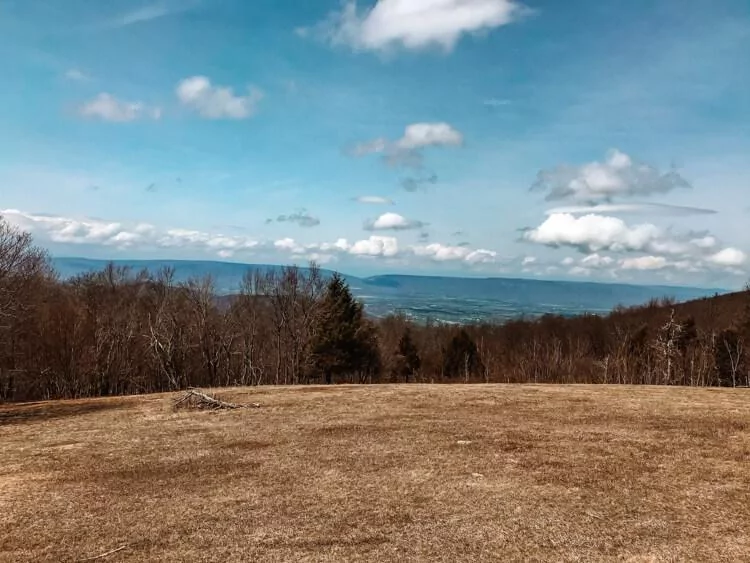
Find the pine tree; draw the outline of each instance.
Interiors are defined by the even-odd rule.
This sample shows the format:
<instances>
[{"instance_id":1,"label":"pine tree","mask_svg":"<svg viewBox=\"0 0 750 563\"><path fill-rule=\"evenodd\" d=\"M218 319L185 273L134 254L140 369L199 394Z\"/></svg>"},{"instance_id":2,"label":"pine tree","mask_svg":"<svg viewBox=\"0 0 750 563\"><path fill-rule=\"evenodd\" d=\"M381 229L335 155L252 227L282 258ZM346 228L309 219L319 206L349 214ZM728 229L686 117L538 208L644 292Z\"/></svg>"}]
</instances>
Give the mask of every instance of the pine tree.
<instances>
[{"instance_id":1,"label":"pine tree","mask_svg":"<svg viewBox=\"0 0 750 563\"><path fill-rule=\"evenodd\" d=\"M421 366L421 360L416 346L413 341L410 330L407 326L398 343L398 348L396 356L396 375L405 378L406 383L409 383L409 378L417 373Z\"/></svg>"},{"instance_id":2,"label":"pine tree","mask_svg":"<svg viewBox=\"0 0 750 563\"><path fill-rule=\"evenodd\" d=\"M365 319L362 305L354 299L347 284L340 275L334 274L328 283L321 307L312 346L312 360L313 370L317 373L323 375L327 384L333 383L334 377L350 374L355 374L372 376L380 370L380 358L377 343L377 333L374 325Z\"/></svg>"},{"instance_id":3,"label":"pine tree","mask_svg":"<svg viewBox=\"0 0 750 563\"><path fill-rule=\"evenodd\" d=\"M483 368L476 344L466 331L462 329L457 335L453 337L443 355L443 372L444 376L449 378L462 377L468 381L469 375L475 375L482 372Z\"/></svg>"}]
</instances>

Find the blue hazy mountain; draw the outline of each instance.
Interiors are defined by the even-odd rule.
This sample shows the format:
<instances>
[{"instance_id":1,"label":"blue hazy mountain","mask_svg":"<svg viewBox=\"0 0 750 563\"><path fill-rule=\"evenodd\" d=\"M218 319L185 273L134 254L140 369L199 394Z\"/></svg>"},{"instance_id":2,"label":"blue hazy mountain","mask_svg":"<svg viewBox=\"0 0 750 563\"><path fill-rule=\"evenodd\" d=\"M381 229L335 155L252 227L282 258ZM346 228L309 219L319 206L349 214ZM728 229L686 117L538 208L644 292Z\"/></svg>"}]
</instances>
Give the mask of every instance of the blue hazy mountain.
<instances>
[{"instance_id":1,"label":"blue hazy mountain","mask_svg":"<svg viewBox=\"0 0 750 563\"><path fill-rule=\"evenodd\" d=\"M472 278L394 275L381 275L364 278L344 275L354 294L365 303L368 313L380 317L397 311L418 320L431 319L449 322L498 321L523 316L538 316L549 312L568 316L586 313L602 314L610 311L618 305L631 306L645 303L654 298L670 297L678 301L685 301L713 295L724 290L685 287L659 286L502 278ZM115 265L129 267L135 271L146 270L153 273L165 267L174 268L176 281L182 281L212 275L218 293L231 294L237 290L243 277L248 270L281 271L281 266L202 261L158 260L114 260ZM102 269L110 261L75 258L54 258L53 263L63 279L83 273ZM322 270L325 275L331 275L331 270Z\"/></svg>"}]
</instances>

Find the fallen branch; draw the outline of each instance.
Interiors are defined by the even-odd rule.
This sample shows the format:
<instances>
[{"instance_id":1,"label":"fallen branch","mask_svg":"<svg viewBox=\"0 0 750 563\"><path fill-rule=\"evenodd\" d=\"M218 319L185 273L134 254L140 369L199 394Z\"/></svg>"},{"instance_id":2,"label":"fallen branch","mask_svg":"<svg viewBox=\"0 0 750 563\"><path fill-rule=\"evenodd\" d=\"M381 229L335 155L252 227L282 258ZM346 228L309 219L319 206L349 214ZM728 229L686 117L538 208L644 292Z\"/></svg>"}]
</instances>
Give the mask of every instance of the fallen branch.
<instances>
[{"instance_id":1,"label":"fallen branch","mask_svg":"<svg viewBox=\"0 0 750 563\"><path fill-rule=\"evenodd\" d=\"M108 556L123 550L129 546L126 544L119 547L104 553L91 557L83 559L78 560L78 562L83 563L81 562L91 561L104 558Z\"/></svg>"},{"instance_id":2,"label":"fallen branch","mask_svg":"<svg viewBox=\"0 0 750 563\"><path fill-rule=\"evenodd\" d=\"M211 410L228 410L244 408L260 408L260 404L256 403L244 404L238 404L222 401L195 389L188 389L175 401L174 408L193 408Z\"/></svg>"}]
</instances>

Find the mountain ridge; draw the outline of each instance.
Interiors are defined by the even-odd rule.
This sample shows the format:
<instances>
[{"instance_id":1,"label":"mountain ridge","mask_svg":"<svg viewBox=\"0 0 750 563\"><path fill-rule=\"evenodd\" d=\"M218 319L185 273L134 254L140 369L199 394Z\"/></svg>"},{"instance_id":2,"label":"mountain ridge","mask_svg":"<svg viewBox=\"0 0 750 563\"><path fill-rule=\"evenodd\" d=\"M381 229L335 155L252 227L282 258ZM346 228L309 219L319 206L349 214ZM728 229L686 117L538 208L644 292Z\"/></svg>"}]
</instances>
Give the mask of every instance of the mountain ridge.
<instances>
[{"instance_id":1,"label":"mountain ridge","mask_svg":"<svg viewBox=\"0 0 750 563\"><path fill-rule=\"evenodd\" d=\"M415 318L424 319L430 318L450 322L468 322L488 320L505 320L522 316L535 316L551 313L569 316L587 313L600 314L607 313L619 305L630 306L643 304L653 299L668 297L680 302L726 293L724 289L655 285L643 285L584 281L544 280L496 277L468 277L386 274L363 277L341 274L351 287L354 294L365 303L369 313L378 316L399 312ZM217 293L226 295L236 292L245 273L250 270L280 271L284 266L264 264L250 264L215 261L169 260L107 260L67 257L52 258L52 263L64 279L87 272L100 270L109 263L154 273L165 266L174 268L177 282L212 274L216 285ZM333 270L322 268L323 275L333 275Z\"/></svg>"}]
</instances>

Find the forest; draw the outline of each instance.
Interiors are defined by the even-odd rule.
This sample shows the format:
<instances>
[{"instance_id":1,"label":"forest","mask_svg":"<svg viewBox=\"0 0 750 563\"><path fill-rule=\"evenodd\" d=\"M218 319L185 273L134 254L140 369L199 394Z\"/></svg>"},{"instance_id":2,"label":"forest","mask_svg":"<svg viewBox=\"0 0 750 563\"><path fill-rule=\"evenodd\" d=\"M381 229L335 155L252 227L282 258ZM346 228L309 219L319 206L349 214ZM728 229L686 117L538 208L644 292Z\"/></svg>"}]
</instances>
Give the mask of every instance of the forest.
<instances>
[{"instance_id":1,"label":"forest","mask_svg":"<svg viewBox=\"0 0 750 563\"><path fill-rule=\"evenodd\" d=\"M196 387L357 383L591 383L738 387L750 385L750 290L679 305L666 298L635 308L618 308L606 317L589 315L571 318L548 315L533 319L520 319L502 324L449 325L431 322L417 324L400 315L371 320L340 276L325 276L314 264L309 268L286 267L278 271L250 271L232 296L217 296L210 277L177 284L172 271L136 272L110 265L102 270L62 281L55 272L45 251L35 245L31 236L0 219L0 402L149 393Z\"/></svg>"}]
</instances>

